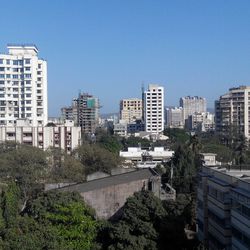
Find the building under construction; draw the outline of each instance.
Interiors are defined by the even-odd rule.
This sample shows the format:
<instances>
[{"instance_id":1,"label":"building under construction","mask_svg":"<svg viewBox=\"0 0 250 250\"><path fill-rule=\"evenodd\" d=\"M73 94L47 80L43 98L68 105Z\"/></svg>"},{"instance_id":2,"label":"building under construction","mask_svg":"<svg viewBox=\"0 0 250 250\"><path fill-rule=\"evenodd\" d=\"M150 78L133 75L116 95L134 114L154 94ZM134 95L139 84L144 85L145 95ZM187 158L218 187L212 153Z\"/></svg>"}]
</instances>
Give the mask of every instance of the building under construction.
<instances>
[{"instance_id":1,"label":"building under construction","mask_svg":"<svg viewBox=\"0 0 250 250\"><path fill-rule=\"evenodd\" d=\"M61 109L62 113L62 117L63 119L67 119L74 120L75 123L82 128L82 132L87 133L94 133L98 125L99 117L99 111L100 107L99 103L99 99L87 93L83 93L79 92L78 98L74 98L70 107L65 107Z\"/></svg>"}]
</instances>

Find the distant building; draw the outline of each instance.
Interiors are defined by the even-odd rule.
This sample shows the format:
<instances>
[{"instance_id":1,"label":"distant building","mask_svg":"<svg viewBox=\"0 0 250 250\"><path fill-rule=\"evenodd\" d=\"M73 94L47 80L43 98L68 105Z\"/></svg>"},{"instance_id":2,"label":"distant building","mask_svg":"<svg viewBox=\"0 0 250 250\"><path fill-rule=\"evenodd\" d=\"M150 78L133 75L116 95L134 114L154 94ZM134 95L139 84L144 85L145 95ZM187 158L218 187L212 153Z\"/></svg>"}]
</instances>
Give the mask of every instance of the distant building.
<instances>
[{"instance_id":1,"label":"distant building","mask_svg":"<svg viewBox=\"0 0 250 250\"><path fill-rule=\"evenodd\" d=\"M166 108L166 123L167 127L174 128L184 128L184 124L183 109L182 107L175 107L173 108Z\"/></svg>"},{"instance_id":2,"label":"distant building","mask_svg":"<svg viewBox=\"0 0 250 250\"><path fill-rule=\"evenodd\" d=\"M81 127L83 133L94 133L99 123L99 109L100 107L99 103L99 99L95 97L92 95L85 93L79 93L79 94L78 98L73 99L72 104L70 107L65 107L61 109L63 119L70 119L75 121L77 125Z\"/></svg>"},{"instance_id":3,"label":"distant building","mask_svg":"<svg viewBox=\"0 0 250 250\"><path fill-rule=\"evenodd\" d=\"M120 119L126 121L128 124L136 121L137 120L141 120L142 118L142 99L135 98L132 98L128 99L124 99L120 101Z\"/></svg>"},{"instance_id":4,"label":"distant building","mask_svg":"<svg viewBox=\"0 0 250 250\"><path fill-rule=\"evenodd\" d=\"M120 120L119 123L114 124L113 130L115 135L118 135L122 137L126 137L127 135L127 125L126 121Z\"/></svg>"},{"instance_id":5,"label":"distant building","mask_svg":"<svg viewBox=\"0 0 250 250\"><path fill-rule=\"evenodd\" d=\"M206 99L201 97L196 96L192 97L191 96L188 96L180 98L180 107L184 108L183 109L183 114L184 120L188 119L188 115L189 116L197 112L198 113L202 113L208 111L206 110L207 108Z\"/></svg>"},{"instance_id":6,"label":"distant building","mask_svg":"<svg viewBox=\"0 0 250 250\"><path fill-rule=\"evenodd\" d=\"M34 45L26 45L8 45L9 54L0 54L0 125L10 126L15 124L17 119L28 119L31 126L43 126L47 124L48 114L47 85L47 63L45 60L38 58L38 48Z\"/></svg>"},{"instance_id":7,"label":"distant building","mask_svg":"<svg viewBox=\"0 0 250 250\"><path fill-rule=\"evenodd\" d=\"M147 91L144 91L143 97L144 109L144 113L145 131L154 134L158 134L163 132L164 128L164 88L161 86L153 84L150 84Z\"/></svg>"},{"instance_id":8,"label":"distant building","mask_svg":"<svg viewBox=\"0 0 250 250\"><path fill-rule=\"evenodd\" d=\"M238 87L229 89L229 92L221 96L220 96L219 100L215 101L215 117L216 131L222 133L229 133L233 129L244 136L249 139L250 137L250 105L249 101L250 97L250 86L240 86Z\"/></svg>"},{"instance_id":9,"label":"distant building","mask_svg":"<svg viewBox=\"0 0 250 250\"><path fill-rule=\"evenodd\" d=\"M203 242L206 249L212 249L216 250L227 249L235 249L245 250L250 249L250 166L228 166L203 166L201 171L199 174L199 182L197 196L197 213L198 235L199 240Z\"/></svg>"},{"instance_id":10,"label":"distant building","mask_svg":"<svg viewBox=\"0 0 250 250\"><path fill-rule=\"evenodd\" d=\"M70 152L81 144L81 127L75 127L73 121L66 121L62 124L48 123L45 127L39 126L34 126L30 125L29 120L21 119L17 119L15 125L7 126L0 126L0 142L4 142L8 141L32 146L40 148L44 150L48 149L49 147L53 147L60 148L64 150L69 153Z\"/></svg>"},{"instance_id":11,"label":"distant building","mask_svg":"<svg viewBox=\"0 0 250 250\"><path fill-rule=\"evenodd\" d=\"M196 112L188 117L187 122L187 126L190 131L198 131L203 132L214 131L215 129L215 127L214 114L207 112L200 113Z\"/></svg>"}]
</instances>

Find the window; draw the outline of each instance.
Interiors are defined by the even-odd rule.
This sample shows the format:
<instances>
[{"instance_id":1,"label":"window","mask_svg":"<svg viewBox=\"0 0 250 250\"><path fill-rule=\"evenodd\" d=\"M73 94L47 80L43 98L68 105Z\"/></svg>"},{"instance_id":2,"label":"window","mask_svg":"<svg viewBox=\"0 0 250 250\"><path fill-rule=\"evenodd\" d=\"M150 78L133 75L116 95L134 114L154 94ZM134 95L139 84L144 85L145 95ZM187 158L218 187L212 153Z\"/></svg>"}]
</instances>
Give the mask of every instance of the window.
<instances>
[{"instance_id":1,"label":"window","mask_svg":"<svg viewBox=\"0 0 250 250\"><path fill-rule=\"evenodd\" d=\"M18 60L13 60L13 65L18 65Z\"/></svg>"},{"instance_id":2,"label":"window","mask_svg":"<svg viewBox=\"0 0 250 250\"><path fill-rule=\"evenodd\" d=\"M13 68L13 72L18 72L18 68Z\"/></svg>"},{"instance_id":3,"label":"window","mask_svg":"<svg viewBox=\"0 0 250 250\"><path fill-rule=\"evenodd\" d=\"M30 64L30 59L25 59L25 64Z\"/></svg>"},{"instance_id":4,"label":"window","mask_svg":"<svg viewBox=\"0 0 250 250\"><path fill-rule=\"evenodd\" d=\"M26 107L26 110L29 111L31 110L31 107Z\"/></svg>"},{"instance_id":5,"label":"window","mask_svg":"<svg viewBox=\"0 0 250 250\"><path fill-rule=\"evenodd\" d=\"M7 59L6 62L7 65L10 65L10 59Z\"/></svg>"},{"instance_id":6,"label":"window","mask_svg":"<svg viewBox=\"0 0 250 250\"><path fill-rule=\"evenodd\" d=\"M0 74L0 78L5 78L5 75L4 74Z\"/></svg>"},{"instance_id":7,"label":"window","mask_svg":"<svg viewBox=\"0 0 250 250\"><path fill-rule=\"evenodd\" d=\"M13 75L13 77L12 75L13 79L18 79L18 75Z\"/></svg>"},{"instance_id":8,"label":"window","mask_svg":"<svg viewBox=\"0 0 250 250\"><path fill-rule=\"evenodd\" d=\"M12 75L8 74L7 73L6 78L10 79L8 78L11 78L11 76Z\"/></svg>"},{"instance_id":9,"label":"window","mask_svg":"<svg viewBox=\"0 0 250 250\"><path fill-rule=\"evenodd\" d=\"M31 83L30 79L29 81L28 79L25 83L28 85L32 84Z\"/></svg>"},{"instance_id":10,"label":"window","mask_svg":"<svg viewBox=\"0 0 250 250\"><path fill-rule=\"evenodd\" d=\"M25 78L31 78L31 74L25 74Z\"/></svg>"},{"instance_id":11,"label":"window","mask_svg":"<svg viewBox=\"0 0 250 250\"><path fill-rule=\"evenodd\" d=\"M3 64L3 59L0 59L0 64Z\"/></svg>"},{"instance_id":12,"label":"window","mask_svg":"<svg viewBox=\"0 0 250 250\"><path fill-rule=\"evenodd\" d=\"M30 71L31 68L29 67L25 67L26 72L27 71Z\"/></svg>"},{"instance_id":13,"label":"window","mask_svg":"<svg viewBox=\"0 0 250 250\"><path fill-rule=\"evenodd\" d=\"M23 60L18 60L18 64L22 66L23 64Z\"/></svg>"},{"instance_id":14,"label":"window","mask_svg":"<svg viewBox=\"0 0 250 250\"><path fill-rule=\"evenodd\" d=\"M4 81L0 81L0 84L4 84Z\"/></svg>"},{"instance_id":15,"label":"window","mask_svg":"<svg viewBox=\"0 0 250 250\"><path fill-rule=\"evenodd\" d=\"M0 71L4 71L6 69L4 67L0 67Z\"/></svg>"},{"instance_id":16,"label":"window","mask_svg":"<svg viewBox=\"0 0 250 250\"><path fill-rule=\"evenodd\" d=\"M31 104L31 100L27 100L26 103L27 104Z\"/></svg>"},{"instance_id":17,"label":"window","mask_svg":"<svg viewBox=\"0 0 250 250\"><path fill-rule=\"evenodd\" d=\"M26 97L31 97L31 94L26 94Z\"/></svg>"}]
</instances>

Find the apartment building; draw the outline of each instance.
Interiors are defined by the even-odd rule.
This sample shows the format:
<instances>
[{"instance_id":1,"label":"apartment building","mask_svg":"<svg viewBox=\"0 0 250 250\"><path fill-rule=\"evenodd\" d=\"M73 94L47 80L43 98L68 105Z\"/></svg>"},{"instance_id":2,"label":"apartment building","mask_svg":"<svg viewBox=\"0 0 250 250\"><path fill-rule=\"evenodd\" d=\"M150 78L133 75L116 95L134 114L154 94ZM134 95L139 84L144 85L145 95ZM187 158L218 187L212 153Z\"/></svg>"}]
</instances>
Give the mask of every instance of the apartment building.
<instances>
[{"instance_id":1,"label":"apartment building","mask_svg":"<svg viewBox=\"0 0 250 250\"><path fill-rule=\"evenodd\" d=\"M199 181L197 197L197 213L198 237L205 245L206 249L222 250L220 249L245 250L250 249L250 166L231 166L203 166L201 171L199 174Z\"/></svg>"},{"instance_id":2,"label":"apartment building","mask_svg":"<svg viewBox=\"0 0 250 250\"><path fill-rule=\"evenodd\" d=\"M153 134L157 134L161 133L164 129L164 87L154 84L150 84L147 91L144 91L143 97L144 113L145 131Z\"/></svg>"},{"instance_id":3,"label":"apartment building","mask_svg":"<svg viewBox=\"0 0 250 250\"><path fill-rule=\"evenodd\" d=\"M243 134L246 138L250 139L250 106L249 102L250 96L250 86L238 86L240 87L230 88L228 93L224 94L225 95L220 96L219 100L215 101L215 127L217 132L224 133L228 133L232 128L240 134Z\"/></svg>"},{"instance_id":4,"label":"apartment building","mask_svg":"<svg viewBox=\"0 0 250 250\"><path fill-rule=\"evenodd\" d=\"M34 45L8 45L8 54L0 54L0 125L5 125L7 126L15 124L17 119L28 119L32 126L43 126L47 124L48 115L47 92L47 64L45 60L38 58L38 48Z\"/></svg>"},{"instance_id":5,"label":"apartment building","mask_svg":"<svg viewBox=\"0 0 250 250\"><path fill-rule=\"evenodd\" d=\"M171 108L166 108L166 123L167 127L174 128L183 128L185 123L184 124L183 109L182 107L169 107Z\"/></svg>"},{"instance_id":6,"label":"apartment building","mask_svg":"<svg viewBox=\"0 0 250 250\"><path fill-rule=\"evenodd\" d=\"M192 97L191 96L188 96L180 98L180 107L184 108L183 109L183 116L184 120L188 119L188 115L189 116L197 112L199 113L206 112L207 107L206 100L205 98L200 97L196 96Z\"/></svg>"},{"instance_id":7,"label":"apartment building","mask_svg":"<svg viewBox=\"0 0 250 250\"><path fill-rule=\"evenodd\" d=\"M129 99L122 99L120 102L120 119L127 122L128 124L131 123L135 122L137 120L141 120L142 118L142 99L135 98L131 98Z\"/></svg>"},{"instance_id":8,"label":"apartment building","mask_svg":"<svg viewBox=\"0 0 250 250\"><path fill-rule=\"evenodd\" d=\"M215 115L208 112L199 113L197 112L193 114L189 116L188 115L187 124L187 128L191 131L198 131L202 132L213 131L215 130L215 125L214 116Z\"/></svg>"},{"instance_id":9,"label":"apartment building","mask_svg":"<svg viewBox=\"0 0 250 250\"><path fill-rule=\"evenodd\" d=\"M99 111L100 107L99 103L99 99L87 93L79 93L79 94L78 98L73 99L72 104L70 107L65 107L61 109L63 119L70 119L76 122L77 126L81 126L82 132L87 133L94 133L99 123Z\"/></svg>"},{"instance_id":10,"label":"apartment building","mask_svg":"<svg viewBox=\"0 0 250 250\"><path fill-rule=\"evenodd\" d=\"M57 124L49 122L46 126L33 126L30 124L28 119L17 119L15 125L5 126L0 126L0 142L4 142L8 141L32 146L40 148L44 150L48 149L49 147L53 147L60 148L64 150L69 153L70 152L81 144L81 128L74 126L74 121L66 121L63 123Z\"/></svg>"}]
</instances>

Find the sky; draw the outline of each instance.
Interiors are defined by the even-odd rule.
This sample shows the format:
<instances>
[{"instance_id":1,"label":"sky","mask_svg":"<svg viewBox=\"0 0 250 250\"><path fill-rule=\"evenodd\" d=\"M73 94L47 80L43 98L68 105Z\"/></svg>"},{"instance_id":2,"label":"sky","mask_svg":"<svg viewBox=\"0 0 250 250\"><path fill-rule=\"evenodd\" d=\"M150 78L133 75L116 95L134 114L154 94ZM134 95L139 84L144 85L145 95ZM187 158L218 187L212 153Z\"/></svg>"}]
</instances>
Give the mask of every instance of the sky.
<instances>
[{"instance_id":1,"label":"sky","mask_svg":"<svg viewBox=\"0 0 250 250\"><path fill-rule=\"evenodd\" d=\"M110 113L119 111L119 100L125 98L140 97L142 84L147 88L148 84L152 83L161 85L165 87L165 105L178 105L180 96L195 95L207 98L207 107L213 107L215 99L227 92L230 87L242 85L250 85L250 0L125 0L45 0L41 1L27 0L0 0L0 52L7 52L6 44L11 43L19 44L28 43L36 44L39 49L39 57L44 58L48 63L48 82L49 116L60 116L60 108L71 104L71 99L78 96L79 90L92 94L100 99L101 107L100 113Z\"/></svg>"}]
</instances>

